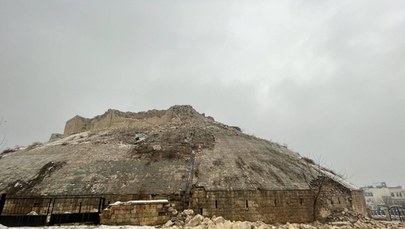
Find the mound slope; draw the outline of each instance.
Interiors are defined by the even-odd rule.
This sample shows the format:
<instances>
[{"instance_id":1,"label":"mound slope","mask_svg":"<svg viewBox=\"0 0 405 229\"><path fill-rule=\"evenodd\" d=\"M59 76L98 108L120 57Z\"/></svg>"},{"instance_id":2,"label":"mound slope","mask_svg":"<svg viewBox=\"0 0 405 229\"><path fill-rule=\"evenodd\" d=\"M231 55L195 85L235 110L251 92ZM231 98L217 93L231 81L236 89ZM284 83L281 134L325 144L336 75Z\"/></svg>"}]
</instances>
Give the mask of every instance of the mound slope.
<instances>
[{"instance_id":1,"label":"mound slope","mask_svg":"<svg viewBox=\"0 0 405 229\"><path fill-rule=\"evenodd\" d=\"M308 166L308 161L281 145L242 133L239 128L228 126L197 112L190 106L174 106L166 110L134 113L109 110L104 114L90 119L77 116L67 122L63 137L3 155L0 159L0 192L17 195L103 194L166 193L178 193L186 191L193 187L203 187L207 190L289 190L309 189L306 178L314 172ZM355 189L352 185L340 181L348 188Z\"/></svg>"}]
</instances>

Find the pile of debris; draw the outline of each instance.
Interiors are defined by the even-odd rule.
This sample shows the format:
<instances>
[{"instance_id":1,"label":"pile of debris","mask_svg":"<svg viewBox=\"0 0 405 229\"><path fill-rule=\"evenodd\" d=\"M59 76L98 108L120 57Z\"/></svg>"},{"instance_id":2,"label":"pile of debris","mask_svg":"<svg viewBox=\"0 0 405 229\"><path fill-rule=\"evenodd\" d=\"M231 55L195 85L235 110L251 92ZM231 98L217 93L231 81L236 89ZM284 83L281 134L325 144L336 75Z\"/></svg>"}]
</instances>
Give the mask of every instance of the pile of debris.
<instances>
[{"instance_id":1,"label":"pile of debris","mask_svg":"<svg viewBox=\"0 0 405 229\"><path fill-rule=\"evenodd\" d=\"M163 229L241 229L315 229L319 228L324 229L335 229L340 228L344 229L365 228L405 228L405 224L397 222L376 221L362 216L356 216L349 212L342 212L340 216L336 215L328 219L328 222L322 223L317 221L309 224L297 223L276 224L272 225L259 221L255 222L241 221L233 221L227 220L220 216L219 217L215 216L210 219L199 214L195 215L193 211L188 209L180 213L174 218L162 226Z\"/></svg>"}]
</instances>

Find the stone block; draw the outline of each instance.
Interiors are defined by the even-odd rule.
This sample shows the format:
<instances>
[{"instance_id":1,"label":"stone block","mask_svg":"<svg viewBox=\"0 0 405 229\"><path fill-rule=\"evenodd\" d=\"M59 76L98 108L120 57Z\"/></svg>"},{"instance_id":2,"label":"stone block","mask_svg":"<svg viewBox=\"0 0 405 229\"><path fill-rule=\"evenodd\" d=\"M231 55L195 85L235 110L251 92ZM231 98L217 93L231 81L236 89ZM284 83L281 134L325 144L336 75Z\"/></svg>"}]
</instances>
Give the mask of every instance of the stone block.
<instances>
[{"instance_id":1,"label":"stone block","mask_svg":"<svg viewBox=\"0 0 405 229\"><path fill-rule=\"evenodd\" d=\"M185 225L189 227L194 227L199 225L201 224L203 219L204 219L204 217L198 214L192 218L192 219Z\"/></svg>"}]
</instances>

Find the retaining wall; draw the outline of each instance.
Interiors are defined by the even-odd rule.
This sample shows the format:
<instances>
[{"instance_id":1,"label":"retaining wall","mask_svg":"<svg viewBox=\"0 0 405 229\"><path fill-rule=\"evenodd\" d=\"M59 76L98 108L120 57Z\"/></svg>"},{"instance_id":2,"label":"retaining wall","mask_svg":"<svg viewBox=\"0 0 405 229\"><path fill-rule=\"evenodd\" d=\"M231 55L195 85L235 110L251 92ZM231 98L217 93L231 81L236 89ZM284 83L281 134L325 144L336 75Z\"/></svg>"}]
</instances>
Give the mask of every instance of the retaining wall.
<instances>
[{"instance_id":1,"label":"retaining wall","mask_svg":"<svg viewBox=\"0 0 405 229\"><path fill-rule=\"evenodd\" d=\"M309 222L313 220L313 213L312 209L313 197L312 192L308 190L280 191L265 191L261 190L253 191L205 191L200 189L193 192L192 197L191 207L195 212L207 217L218 216L222 216L226 219L232 220L249 221L262 221L266 223L283 222Z\"/></svg>"},{"instance_id":2,"label":"retaining wall","mask_svg":"<svg viewBox=\"0 0 405 229\"><path fill-rule=\"evenodd\" d=\"M169 202L166 200L153 200L151 201L131 201L119 203L110 204L108 208L103 211L101 215L101 219L100 223L107 225L162 225L170 219L169 208Z\"/></svg>"},{"instance_id":3,"label":"retaining wall","mask_svg":"<svg viewBox=\"0 0 405 229\"><path fill-rule=\"evenodd\" d=\"M333 192L327 188L321 194L322 200L318 202L314 212L314 202L315 194L313 190L254 190L250 191L244 190L206 191L202 188L193 190L190 206L195 212L207 217L218 216L222 216L226 219L232 220L249 221L262 221L266 223L279 223L294 222L301 223L314 221L314 214L316 214L317 219L325 218L334 212L339 212L345 209L352 210L360 214L367 215L364 211L366 207L361 191L337 191Z\"/></svg>"}]
</instances>

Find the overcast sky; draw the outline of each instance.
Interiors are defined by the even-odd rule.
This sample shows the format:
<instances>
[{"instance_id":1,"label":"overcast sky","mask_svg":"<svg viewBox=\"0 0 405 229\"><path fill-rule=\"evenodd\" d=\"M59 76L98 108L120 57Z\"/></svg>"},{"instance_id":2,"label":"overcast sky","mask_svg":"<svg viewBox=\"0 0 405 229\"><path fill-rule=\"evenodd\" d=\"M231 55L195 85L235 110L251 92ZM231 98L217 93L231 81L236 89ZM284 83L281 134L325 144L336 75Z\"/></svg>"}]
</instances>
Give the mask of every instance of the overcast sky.
<instances>
[{"instance_id":1,"label":"overcast sky","mask_svg":"<svg viewBox=\"0 0 405 229\"><path fill-rule=\"evenodd\" d=\"M405 0L361 1L346 0L332 1L323 0L263 1L73 1L38 1L0 0L0 115L5 121L0 128L0 137L5 135L7 142L3 148L29 144L35 141L47 141L53 132L62 133L66 121L77 114L86 117L92 117L103 113L110 108L126 111L142 111L150 109L165 109L176 104L190 104L201 113L205 113L226 124L239 126L247 133L287 145L290 149L320 161L325 165L345 175L358 186L384 180L389 185L405 185L405 89Z\"/></svg>"}]
</instances>

